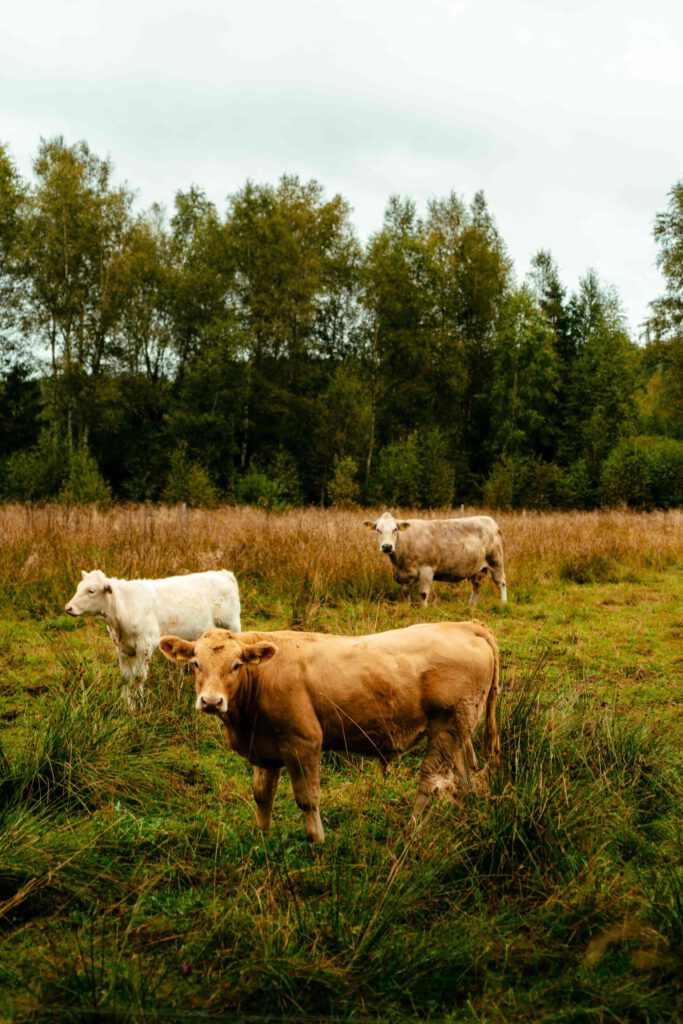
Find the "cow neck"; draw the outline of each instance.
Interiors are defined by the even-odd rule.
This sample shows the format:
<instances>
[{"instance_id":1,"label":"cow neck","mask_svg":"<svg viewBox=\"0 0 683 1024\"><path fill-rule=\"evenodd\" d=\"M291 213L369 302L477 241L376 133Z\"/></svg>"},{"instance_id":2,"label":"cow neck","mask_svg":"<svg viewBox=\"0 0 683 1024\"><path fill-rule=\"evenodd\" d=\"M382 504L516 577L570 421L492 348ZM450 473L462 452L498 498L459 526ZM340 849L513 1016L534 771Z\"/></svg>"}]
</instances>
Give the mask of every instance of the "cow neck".
<instances>
[{"instance_id":1,"label":"cow neck","mask_svg":"<svg viewBox=\"0 0 683 1024\"><path fill-rule=\"evenodd\" d=\"M111 592L107 597L107 610L101 614L105 621L115 635L117 640L121 640L120 618L118 611L116 597L116 592L112 586ZM111 581L107 579L107 583L111 586Z\"/></svg>"},{"instance_id":2,"label":"cow neck","mask_svg":"<svg viewBox=\"0 0 683 1024\"><path fill-rule=\"evenodd\" d=\"M239 729L242 724L254 721L258 710L258 688L256 674L256 670L247 665L245 669L244 678L240 678L234 692L229 698L226 716L232 726Z\"/></svg>"}]
</instances>

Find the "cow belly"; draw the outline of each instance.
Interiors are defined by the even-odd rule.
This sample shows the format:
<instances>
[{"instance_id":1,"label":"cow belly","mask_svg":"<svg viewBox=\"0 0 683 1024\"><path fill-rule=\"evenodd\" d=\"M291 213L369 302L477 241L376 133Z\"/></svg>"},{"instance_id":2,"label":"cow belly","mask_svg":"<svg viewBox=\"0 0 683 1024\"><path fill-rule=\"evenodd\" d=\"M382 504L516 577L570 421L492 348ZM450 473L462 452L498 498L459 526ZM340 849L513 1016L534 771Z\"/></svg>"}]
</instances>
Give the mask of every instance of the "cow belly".
<instances>
[{"instance_id":1,"label":"cow belly","mask_svg":"<svg viewBox=\"0 0 683 1024\"><path fill-rule=\"evenodd\" d=\"M172 615L162 624L164 632L173 634L189 641L195 640L204 632L213 627L213 618L207 610L203 609L201 611L193 610L192 613Z\"/></svg>"},{"instance_id":2,"label":"cow belly","mask_svg":"<svg viewBox=\"0 0 683 1024\"><path fill-rule=\"evenodd\" d=\"M476 568L472 568L465 571L461 569L456 571L447 569L439 570L434 573L434 580L442 582L458 583L466 579L470 579L481 572L486 570L486 566Z\"/></svg>"},{"instance_id":3,"label":"cow belly","mask_svg":"<svg viewBox=\"0 0 683 1024\"><path fill-rule=\"evenodd\" d=\"M414 733L389 736L385 734L373 736L337 737L334 743L324 743L323 749L340 753L355 754L389 760L409 750L417 744L426 736L426 730L423 729Z\"/></svg>"},{"instance_id":4,"label":"cow belly","mask_svg":"<svg viewBox=\"0 0 683 1024\"><path fill-rule=\"evenodd\" d=\"M413 747L426 735L425 722L402 723L391 722L363 723L338 723L335 727L326 729L323 736L323 749L338 752L360 754L371 757L390 758Z\"/></svg>"}]
</instances>

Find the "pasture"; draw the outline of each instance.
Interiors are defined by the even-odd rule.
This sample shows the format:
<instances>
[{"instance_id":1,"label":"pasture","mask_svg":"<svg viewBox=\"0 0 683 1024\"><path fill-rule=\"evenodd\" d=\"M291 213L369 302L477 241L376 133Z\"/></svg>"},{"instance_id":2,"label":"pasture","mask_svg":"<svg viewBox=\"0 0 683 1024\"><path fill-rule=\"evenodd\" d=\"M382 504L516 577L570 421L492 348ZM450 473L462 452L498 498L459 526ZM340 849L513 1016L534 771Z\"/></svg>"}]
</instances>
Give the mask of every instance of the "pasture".
<instances>
[{"instance_id":1,"label":"pasture","mask_svg":"<svg viewBox=\"0 0 683 1024\"><path fill-rule=\"evenodd\" d=\"M68 618L62 611L84 569L101 568L114 577L159 576L224 567L235 571L241 588L243 628L296 628L359 634L426 621L470 619L469 586L435 583L427 609L404 603L374 536L361 526L367 510L266 512L242 507L207 511L138 507L110 511L6 506L0 511L0 1019L10 1021L150 1020L548 1022L671 1021L683 1017L680 975L683 950L683 855L680 758L683 724L683 513L497 514L504 537L509 603L502 606L490 580L483 584L476 613L500 639L503 672L499 722L503 752L499 768L479 773L474 792L458 802L434 803L416 831L407 829L420 757L411 752L382 775L375 762L326 754L323 763L324 848L309 845L285 777L276 797L272 834L265 840L255 827L249 765L224 749L218 723L195 712L191 676L154 654L144 709L131 716L122 701L115 653L101 621Z\"/></svg>"}]
</instances>

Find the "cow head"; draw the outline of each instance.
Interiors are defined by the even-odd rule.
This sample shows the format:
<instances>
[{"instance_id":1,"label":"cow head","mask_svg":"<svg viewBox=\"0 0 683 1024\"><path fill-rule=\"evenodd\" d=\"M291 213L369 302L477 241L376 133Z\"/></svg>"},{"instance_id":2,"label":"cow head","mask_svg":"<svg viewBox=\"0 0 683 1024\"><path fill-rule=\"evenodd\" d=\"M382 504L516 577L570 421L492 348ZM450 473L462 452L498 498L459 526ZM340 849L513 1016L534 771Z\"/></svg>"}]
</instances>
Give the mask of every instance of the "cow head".
<instances>
[{"instance_id":1,"label":"cow head","mask_svg":"<svg viewBox=\"0 0 683 1024\"><path fill-rule=\"evenodd\" d=\"M267 641L258 641L254 643L245 643L229 630L213 629L205 632L195 642L187 641L175 636L163 636L160 641L160 650L171 661L182 664L187 663L194 671L197 697L195 706L198 710L221 715L227 713L230 700L249 668L271 659L279 648Z\"/></svg>"},{"instance_id":2,"label":"cow head","mask_svg":"<svg viewBox=\"0 0 683 1024\"><path fill-rule=\"evenodd\" d=\"M398 533L408 529L410 525L409 521L405 520L397 520L388 512L384 512L376 522L365 520L364 525L369 529L375 530L379 535L379 550L383 553L390 555L395 552Z\"/></svg>"},{"instance_id":3,"label":"cow head","mask_svg":"<svg viewBox=\"0 0 683 1024\"><path fill-rule=\"evenodd\" d=\"M94 570L90 572L82 571L82 578L73 597L65 606L65 611L72 616L78 616L82 614L104 614L108 607L112 593L112 588L110 582L101 570Z\"/></svg>"}]
</instances>

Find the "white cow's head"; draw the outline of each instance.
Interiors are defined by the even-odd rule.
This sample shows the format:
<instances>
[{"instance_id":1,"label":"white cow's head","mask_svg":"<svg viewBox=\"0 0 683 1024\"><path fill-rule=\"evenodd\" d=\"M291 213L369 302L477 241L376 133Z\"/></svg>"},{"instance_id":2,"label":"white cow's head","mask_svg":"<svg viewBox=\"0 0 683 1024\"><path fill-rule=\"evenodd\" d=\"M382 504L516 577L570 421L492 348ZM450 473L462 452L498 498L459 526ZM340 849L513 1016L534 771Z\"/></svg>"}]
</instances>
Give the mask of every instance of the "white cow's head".
<instances>
[{"instance_id":1,"label":"white cow's head","mask_svg":"<svg viewBox=\"0 0 683 1024\"><path fill-rule=\"evenodd\" d=\"M409 521L396 519L388 512L384 512L376 522L365 520L364 525L369 529L375 530L379 535L379 548L381 552L390 555L394 553L399 532L406 530L410 525Z\"/></svg>"},{"instance_id":2,"label":"white cow's head","mask_svg":"<svg viewBox=\"0 0 683 1024\"><path fill-rule=\"evenodd\" d=\"M111 584L105 575L100 569L89 572L82 571L82 578L73 597L65 606L65 610L69 615L76 616L83 614L103 614L108 608L112 592Z\"/></svg>"}]
</instances>

